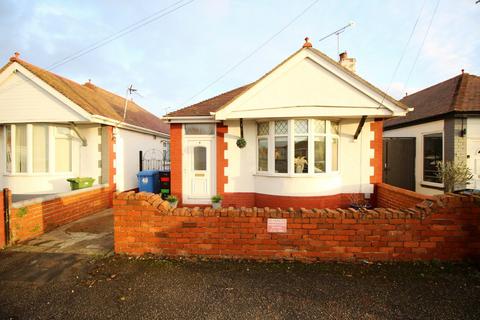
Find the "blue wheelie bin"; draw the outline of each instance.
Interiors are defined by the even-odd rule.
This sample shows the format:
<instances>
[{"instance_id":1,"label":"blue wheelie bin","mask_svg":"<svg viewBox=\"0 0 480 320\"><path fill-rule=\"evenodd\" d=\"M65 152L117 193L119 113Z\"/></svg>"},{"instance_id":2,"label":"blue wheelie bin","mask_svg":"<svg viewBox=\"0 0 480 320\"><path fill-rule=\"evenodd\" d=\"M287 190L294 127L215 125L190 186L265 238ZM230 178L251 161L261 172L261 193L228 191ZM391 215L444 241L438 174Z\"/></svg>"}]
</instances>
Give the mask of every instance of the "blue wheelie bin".
<instances>
[{"instance_id":1,"label":"blue wheelie bin","mask_svg":"<svg viewBox=\"0 0 480 320\"><path fill-rule=\"evenodd\" d=\"M158 194L160 192L160 188L159 171L155 170L143 170L145 171L141 171L137 174L139 191L142 192L149 192Z\"/></svg>"}]
</instances>

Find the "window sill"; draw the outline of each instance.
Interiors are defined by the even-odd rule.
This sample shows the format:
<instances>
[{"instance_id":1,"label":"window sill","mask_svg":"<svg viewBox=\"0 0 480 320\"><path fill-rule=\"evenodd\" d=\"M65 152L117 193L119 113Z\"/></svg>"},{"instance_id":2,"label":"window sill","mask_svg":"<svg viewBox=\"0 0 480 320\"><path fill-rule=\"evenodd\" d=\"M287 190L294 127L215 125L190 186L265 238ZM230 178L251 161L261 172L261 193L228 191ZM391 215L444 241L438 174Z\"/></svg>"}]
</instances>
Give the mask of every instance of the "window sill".
<instances>
[{"instance_id":1,"label":"window sill","mask_svg":"<svg viewBox=\"0 0 480 320\"><path fill-rule=\"evenodd\" d=\"M341 172L335 171L337 172L322 173L310 174L304 173L306 174L276 174L264 173L258 172L253 175L256 176L261 177L282 178L313 178L332 177L339 176Z\"/></svg>"},{"instance_id":2,"label":"window sill","mask_svg":"<svg viewBox=\"0 0 480 320\"><path fill-rule=\"evenodd\" d=\"M428 182L424 182L423 180L420 184L421 187L428 188L432 189L439 190L443 191L444 189L444 188L443 184Z\"/></svg>"}]
</instances>

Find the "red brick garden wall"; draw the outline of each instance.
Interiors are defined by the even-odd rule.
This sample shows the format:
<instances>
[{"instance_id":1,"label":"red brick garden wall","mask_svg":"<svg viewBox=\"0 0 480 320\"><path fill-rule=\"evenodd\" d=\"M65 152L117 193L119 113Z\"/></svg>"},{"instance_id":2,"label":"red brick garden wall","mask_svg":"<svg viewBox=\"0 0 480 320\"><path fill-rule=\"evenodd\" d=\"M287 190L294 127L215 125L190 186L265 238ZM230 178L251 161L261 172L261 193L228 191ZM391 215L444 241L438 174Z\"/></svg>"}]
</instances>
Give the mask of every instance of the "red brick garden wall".
<instances>
[{"instance_id":1,"label":"red brick garden wall","mask_svg":"<svg viewBox=\"0 0 480 320\"><path fill-rule=\"evenodd\" d=\"M479 198L463 196L444 196L433 202L427 201L415 210L376 209L359 211L339 209L287 210L278 210L266 208L228 209L214 210L210 208L180 208L173 210L157 194L133 193L120 193L114 201L114 232L116 252L137 255L151 253L169 257L190 256L204 256L213 258L278 259L306 261L329 260L342 260L353 261L365 259L372 260L458 260L471 257L478 257L480 253L480 215ZM287 233L267 233L267 222L268 218L281 218L287 221Z\"/></svg>"},{"instance_id":2,"label":"red brick garden wall","mask_svg":"<svg viewBox=\"0 0 480 320\"><path fill-rule=\"evenodd\" d=\"M432 200L435 198L432 196L424 195L408 190L383 183L375 184L375 190L376 206L378 207L399 209L402 208L413 208L419 203L425 200Z\"/></svg>"},{"instance_id":3,"label":"red brick garden wall","mask_svg":"<svg viewBox=\"0 0 480 320\"><path fill-rule=\"evenodd\" d=\"M28 201L17 203L11 207L10 216L10 224L11 242L23 241L40 235L57 227L98 212L110 207L110 202L112 199L112 190L108 185L90 190L86 189L70 192L64 196L57 197L43 202L28 204ZM21 206L24 202L25 206Z\"/></svg>"}]
</instances>

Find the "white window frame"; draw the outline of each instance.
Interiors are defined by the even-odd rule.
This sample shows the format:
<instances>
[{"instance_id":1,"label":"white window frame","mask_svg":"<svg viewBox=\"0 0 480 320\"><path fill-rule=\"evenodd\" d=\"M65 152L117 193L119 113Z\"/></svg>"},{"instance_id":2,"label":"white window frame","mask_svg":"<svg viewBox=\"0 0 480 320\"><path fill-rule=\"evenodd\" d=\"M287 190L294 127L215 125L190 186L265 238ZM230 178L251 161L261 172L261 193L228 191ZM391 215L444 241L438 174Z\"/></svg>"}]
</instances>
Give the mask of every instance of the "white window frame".
<instances>
[{"instance_id":1,"label":"white window frame","mask_svg":"<svg viewBox=\"0 0 480 320\"><path fill-rule=\"evenodd\" d=\"M293 130L292 129L293 122L289 120L285 119L278 119L270 122L270 128L269 135L272 141L272 148L269 149L269 165L270 163L270 157L272 160L272 167L269 166L269 173L279 176L287 176L292 173L292 167L290 159L292 155L292 146L291 139L292 139L291 135ZM275 172L275 137L287 137L287 172L283 173L279 173ZM287 121L287 134L275 134L275 121Z\"/></svg>"},{"instance_id":2,"label":"white window frame","mask_svg":"<svg viewBox=\"0 0 480 320\"><path fill-rule=\"evenodd\" d=\"M421 185L428 186L443 188L445 184L436 182L426 181L424 179L424 169L425 147L425 141L424 143L425 136L427 136L435 134L441 134L442 138L442 161L444 161L445 157L445 143L444 132L442 131L432 131L430 132L422 132L421 135Z\"/></svg>"},{"instance_id":3,"label":"white window frame","mask_svg":"<svg viewBox=\"0 0 480 320\"><path fill-rule=\"evenodd\" d=\"M21 124L26 124L27 138L27 172L16 172L15 145L15 136L16 124L5 124L3 127L3 147L4 153L0 156L4 157L4 161L3 172L5 176L34 176L57 175L65 175L72 174L73 172L74 141L71 128L69 128L70 132L72 147L70 151L70 171L62 172L56 172L55 169L56 162L55 155L55 145L56 127L63 125L59 124L37 123L34 124L45 124L48 128L48 171L44 172L33 172L33 123L18 123ZM7 139L6 134L7 126L9 126L11 131L11 172L7 171L6 151L7 145ZM66 124L64 127L68 127Z\"/></svg>"},{"instance_id":4,"label":"white window frame","mask_svg":"<svg viewBox=\"0 0 480 320\"><path fill-rule=\"evenodd\" d=\"M271 148L270 143L270 138L269 138L271 131L271 125L269 121L260 121L256 123L256 129L255 127L257 139L256 140L257 145L256 146L256 172L263 173L268 173L271 167L269 159L270 159L270 152ZM267 170L265 171L260 171L259 168L259 140L261 139L266 139L267 141ZM269 130L267 135L258 135L258 125L261 123L267 123L268 127Z\"/></svg>"},{"instance_id":5,"label":"white window frame","mask_svg":"<svg viewBox=\"0 0 480 320\"><path fill-rule=\"evenodd\" d=\"M299 177L318 176L335 174L339 174L341 170L340 166L341 162L341 126L339 122L326 119L299 118L297 119L287 119L263 120L259 120L256 124L264 122L269 122L269 136L264 135L260 136L256 130L256 175L264 176L291 177ZM295 173L294 162L294 142L295 138L294 125L294 120L308 120L308 134L296 134L299 136L308 136L308 173ZM287 173L275 173L275 136L287 136L288 146ZM314 166L314 137L325 137L325 172L315 173ZM258 171L258 158L259 138L268 137L268 171ZM287 121L288 127L288 134L284 135L275 135L275 121L283 121ZM337 170L332 171L332 143L334 137L338 142L338 147ZM326 122L325 133L318 134L314 132L314 120L321 120ZM331 130L331 122L336 122L338 125L338 134L333 134Z\"/></svg>"}]
</instances>

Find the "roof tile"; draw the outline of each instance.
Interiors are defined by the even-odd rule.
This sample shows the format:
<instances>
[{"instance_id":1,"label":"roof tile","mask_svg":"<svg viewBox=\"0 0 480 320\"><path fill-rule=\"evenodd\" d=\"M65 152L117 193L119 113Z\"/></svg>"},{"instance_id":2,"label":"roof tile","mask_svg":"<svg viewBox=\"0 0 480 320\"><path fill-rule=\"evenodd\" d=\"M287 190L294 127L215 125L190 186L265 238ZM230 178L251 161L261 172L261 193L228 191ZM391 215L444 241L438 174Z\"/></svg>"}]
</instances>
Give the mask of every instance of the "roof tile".
<instances>
[{"instance_id":1,"label":"roof tile","mask_svg":"<svg viewBox=\"0 0 480 320\"><path fill-rule=\"evenodd\" d=\"M7 65L0 69L0 73L4 71L8 66L15 62L21 65L57 91L92 115L99 115L110 119L119 121L123 120L123 112L126 99L115 94L89 83L81 85L73 81L31 64L16 57L12 57ZM159 132L169 134L169 125L151 113L141 107L131 100L129 100L125 122L129 124Z\"/></svg>"},{"instance_id":2,"label":"roof tile","mask_svg":"<svg viewBox=\"0 0 480 320\"><path fill-rule=\"evenodd\" d=\"M404 117L400 117L387 120L384 124L385 128L394 127L417 121L434 117L453 112L459 112L480 111L480 77L466 73L462 74L414 93L403 98L401 102L414 108L414 111L410 112Z\"/></svg>"}]
</instances>

